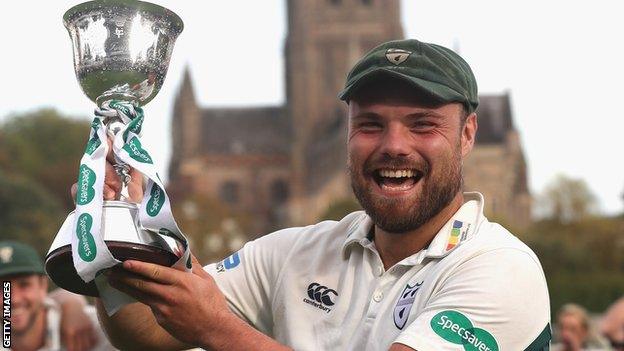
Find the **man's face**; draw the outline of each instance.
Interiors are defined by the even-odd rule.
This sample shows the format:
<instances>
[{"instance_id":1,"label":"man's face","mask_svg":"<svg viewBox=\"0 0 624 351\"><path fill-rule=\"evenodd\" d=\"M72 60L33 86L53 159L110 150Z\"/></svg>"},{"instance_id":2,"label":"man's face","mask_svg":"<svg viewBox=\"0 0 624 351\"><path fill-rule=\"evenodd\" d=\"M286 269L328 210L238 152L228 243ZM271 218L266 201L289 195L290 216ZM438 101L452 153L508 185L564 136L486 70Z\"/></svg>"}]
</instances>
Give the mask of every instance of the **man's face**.
<instances>
[{"instance_id":1,"label":"man's face","mask_svg":"<svg viewBox=\"0 0 624 351\"><path fill-rule=\"evenodd\" d=\"M571 314L564 314L559 316L557 325L558 327L559 337L566 350L577 350L582 347L587 337L587 331L578 316Z\"/></svg>"},{"instance_id":2,"label":"man's face","mask_svg":"<svg viewBox=\"0 0 624 351\"><path fill-rule=\"evenodd\" d=\"M47 277L35 274L28 275L18 275L9 277L11 284L11 324L12 332L18 335L23 333L30 329L34 323L38 314L43 311L43 301L47 294Z\"/></svg>"},{"instance_id":3,"label":"man's face","mask_svg":"<svg viewBox=\"0 0 624 351\"><path fill-rule=\"evenodd\" d=\"M465 126L461 122L464 112L461 104L456 103L434 106L427 105L414 98L413 94L403 93L399 90L393 93L382 85L380 95L374 90L360 95L349 103L348 162L352 186L357 199L376 224L385 231L393 233L404 233L418 228L447 206L461 189L462 181L462 159L471 149L476 129L475 115L469 116Z\"/></svg>"}]
</instances>

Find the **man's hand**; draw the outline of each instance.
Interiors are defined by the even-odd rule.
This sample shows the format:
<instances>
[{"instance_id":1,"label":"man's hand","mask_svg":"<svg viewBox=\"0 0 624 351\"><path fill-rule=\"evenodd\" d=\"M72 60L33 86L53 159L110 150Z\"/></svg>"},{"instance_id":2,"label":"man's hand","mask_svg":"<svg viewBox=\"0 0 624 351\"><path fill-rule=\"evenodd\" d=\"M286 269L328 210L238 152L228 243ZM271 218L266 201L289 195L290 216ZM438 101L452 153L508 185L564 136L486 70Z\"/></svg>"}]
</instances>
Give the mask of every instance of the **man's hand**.
<instances>
[{"instance_id":1,"label":"man's hand","mask_svg":"<svg viewBox=\"0 0 624 351\"><path fill-rule=\"evenodd\" d=\"M117 266L109 273L109 280L112 286L124 292L150 307L159 325L180 341L193 345L207 345L210 331L219 329L219 323L228 318L237 318L228 310L225 298L218 288L213 278L202 269L201 265L194 258L193 271L189 273L172 268L144 262L130 260L123 263L123 268Z\"/></svg>"},{"instance_id":2,"label":"man's hand","mask_svg":"<svg viewBox=\"0 0 624 351\"><path fill-rule=\"evenodd\" d=\"M69 292L61 289L56 289L48 295L57 302L61 308L61 339L62 343L68 351L84 351L91 350L95 345L97 341L97 335L91 320L88 315L83 311L86 304L84 297Z\"/></svg>"},{"instance_id":3,"label":"man's hand","mask_svg":"<svg viewBox=\"0 0 624 351\"><path fill-rule=\"evenodd\" d=\"M112 141L109 137L107 140L109 149L106 159L105 172L105 181L103 191L104 200L117 200L120 198L122 187L122 182L119 176L116 172L113 166L116 163L112 149ZM143 176L137 169L130 168L131 181L127 184L128 196L128 201L136 203L141 203L143 196ZM75 182L72 186L71 191L72 198L75 200L77 191L77 185Z\"/></svg>"}]
</instances>

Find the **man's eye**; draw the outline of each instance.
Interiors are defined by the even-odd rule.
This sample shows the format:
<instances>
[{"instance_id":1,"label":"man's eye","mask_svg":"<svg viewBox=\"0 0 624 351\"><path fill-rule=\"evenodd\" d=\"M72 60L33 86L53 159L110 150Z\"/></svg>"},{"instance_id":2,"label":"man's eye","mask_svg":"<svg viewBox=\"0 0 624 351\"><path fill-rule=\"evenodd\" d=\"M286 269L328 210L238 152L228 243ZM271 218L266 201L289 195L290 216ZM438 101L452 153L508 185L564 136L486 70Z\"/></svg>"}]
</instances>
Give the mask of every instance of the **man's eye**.
<instances>
[{"instance_id":1,"label":"man's eye","mask_svg":"<svg viewBox=\"0 0 624 351\"><path fill-rule=\"evenodd\" d=\"M364 130L378 130L382 128L381 124L374 122L367 122L360 124L360 128Z\"/></svg>"},{"instance_id":2,"label":"man's eye","mask_svg":"<svg viewBox=\"0 0 624 351\"><path fill-rule=\"evenodd\" d=\"M428 130L436 126L433 124L435 123L424 121L420 122L417 122L412 125L412 129L415 130Z\"/></svg>"}]
</instances>

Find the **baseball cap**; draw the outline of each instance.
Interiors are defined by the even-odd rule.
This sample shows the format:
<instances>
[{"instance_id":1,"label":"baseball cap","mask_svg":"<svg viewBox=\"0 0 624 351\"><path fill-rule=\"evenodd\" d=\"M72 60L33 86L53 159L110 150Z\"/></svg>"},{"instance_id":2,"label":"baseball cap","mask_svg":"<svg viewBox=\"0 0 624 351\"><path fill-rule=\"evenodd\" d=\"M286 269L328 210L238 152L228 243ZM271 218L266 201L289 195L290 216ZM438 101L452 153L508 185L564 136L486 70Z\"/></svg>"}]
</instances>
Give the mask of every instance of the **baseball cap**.
<instances>
[{"instance_id":1,"label":"baseball cap","mask_svg":"<svg viewBox=\"0 0 624 351\"><path fill-rule=\"evenodd\" d=\"M349 101L360 87L380 77L390 77L400 79L406 82L442 103L460 102L465 106L468 112L472 112L478 107L478 96L476 80L472 71L466 61L453 51L440 45L426 43L413 39L407 39L387 42L376 47L367 53L357 62L348 75L344 90L339 94L339 98L344 101Z\"/></svg>"},{"instance_id":2,"label":"baseball cap","mask_svg":"<svg viewBox=\"0 0 624 351\"><path fill-rule=\"evenodd\" d=\"M0 241L0 276L4 276L17 274L28 273L44 274L44 270L42 261L37 252L30 246L14 241Z\"/></svg>"}]
</instances>

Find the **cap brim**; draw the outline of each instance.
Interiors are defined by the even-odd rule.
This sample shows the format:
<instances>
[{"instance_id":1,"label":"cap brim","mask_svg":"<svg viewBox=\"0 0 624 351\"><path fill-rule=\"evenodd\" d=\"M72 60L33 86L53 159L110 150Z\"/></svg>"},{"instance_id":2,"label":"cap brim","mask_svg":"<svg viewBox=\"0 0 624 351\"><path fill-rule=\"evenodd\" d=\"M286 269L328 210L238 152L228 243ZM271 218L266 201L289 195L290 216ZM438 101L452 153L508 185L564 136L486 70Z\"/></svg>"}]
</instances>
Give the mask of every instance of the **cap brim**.
<instances>
[{"instance_id":1,"label":"cap brim","mask_svg":"<svg viewBox=\"0 0 624 351\"><path fill-rule=\"evenodd\" d=\"M409 76L401 73L397 71L386 68L376 68L369 71L364 72L349 85L338 95L339 99L347 102L352 99L357 90L364 86L381 77L389 77L396 78L408 83L418 90L430 96L434 99L442 103L459 102L463 103L467 98L445 85L420 78Z\"/></svg>"},{"instance_id":2,"label":"cap brim","mask_svg":"<svg viewBox=\"0 0 624 351\"><path fill-rule=\"evenodd\" d=\"M45 275L43 268L39 269L34 268L29 266L19 266L15 267L8 267L5 269L0 270L0 277L5 277L10 275L25 274L36 274Z\"/></svg>"}]
</instances>

